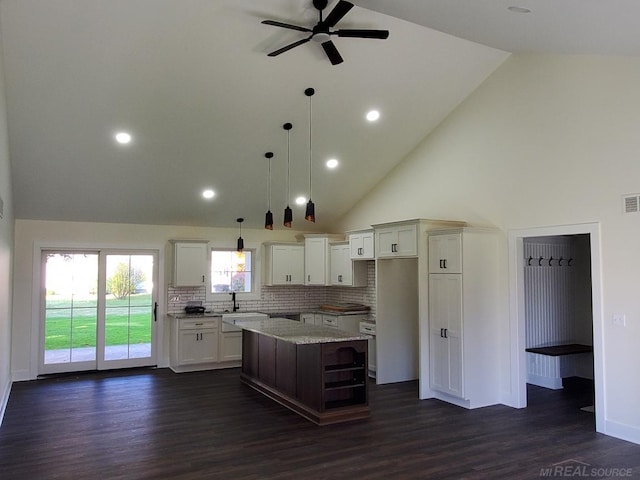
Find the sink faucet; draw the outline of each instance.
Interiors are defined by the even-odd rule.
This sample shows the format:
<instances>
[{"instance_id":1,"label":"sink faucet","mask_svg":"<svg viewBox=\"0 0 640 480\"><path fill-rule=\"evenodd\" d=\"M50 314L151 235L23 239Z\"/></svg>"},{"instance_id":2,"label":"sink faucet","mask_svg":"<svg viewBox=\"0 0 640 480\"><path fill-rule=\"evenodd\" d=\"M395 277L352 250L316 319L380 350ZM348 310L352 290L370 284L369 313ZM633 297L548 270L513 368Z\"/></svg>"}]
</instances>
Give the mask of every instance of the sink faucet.
<instances>
[{"instance_id":1,"label":"sink faucet","mask_svg":"<svg viewBox=\"0 0 640 480\"><path fill-rule=\"evenodd\" d=\"M233 306L233 312L235 312L238 310L239 306L236 302L236 292L231 292L230 295L232 296Z\"/></svg>"}]
</instances>

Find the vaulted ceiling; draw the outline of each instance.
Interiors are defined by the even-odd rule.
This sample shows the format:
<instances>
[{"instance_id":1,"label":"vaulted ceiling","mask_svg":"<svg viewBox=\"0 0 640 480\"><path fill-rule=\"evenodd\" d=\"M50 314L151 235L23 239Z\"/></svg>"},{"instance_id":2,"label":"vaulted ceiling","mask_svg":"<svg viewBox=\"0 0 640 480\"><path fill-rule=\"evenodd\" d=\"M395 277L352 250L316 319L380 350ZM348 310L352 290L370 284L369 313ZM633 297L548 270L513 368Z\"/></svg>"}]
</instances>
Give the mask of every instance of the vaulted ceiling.
<instances>
[{"instance_id":1,"label":"vaulted ceiling","mask_svg":"<svg viewBox=\"0 0 640 480\"><path fill-rule=\"evenodd\" d=\"M247 227L261 227L268 204L267 151L272 151L271 207L279 229L287 198L286 164L290 157L290 203L294 211L295 230L327 230L388 173L513 51L575 52L581 46L602 50L578 53L639 54L637 34L627 36L630 13L640 13L636 2L580 0L537 1L528 15L511 12L507 1L447 0L359 0L337 27L389 29L389 39L332 38L345 63L331 65L319 43L309 42L274 58L266 54L304 37L305 33L261 24L266 19L312 27L318 19L310 0L1 0L0 11L15 217L33 219L214 226L234 226L236 217L244 217ZM587 28L598 15L603 29L602 4L611 5L622 27L606 37ZM294 205L294 197L309 194L309 156L312 152L312 192L318 222L314 225L302 220L304 207ZM312 99L312 150L309 143L309 98L303 94L308 86L317 90ZM120 130L129 131L134 139L127 145L116 144L112 136ZM381 112L378 122L367 122L363 116L372 108ZM339 159L338 167L330 171L323 165L328 158ZM213 200L202 199L201 192L208 187L216 191ZM293 123L288 150L284 122ZM595 9L594 15L579 17L586 7Z\"/></svg>"}]
</instances>

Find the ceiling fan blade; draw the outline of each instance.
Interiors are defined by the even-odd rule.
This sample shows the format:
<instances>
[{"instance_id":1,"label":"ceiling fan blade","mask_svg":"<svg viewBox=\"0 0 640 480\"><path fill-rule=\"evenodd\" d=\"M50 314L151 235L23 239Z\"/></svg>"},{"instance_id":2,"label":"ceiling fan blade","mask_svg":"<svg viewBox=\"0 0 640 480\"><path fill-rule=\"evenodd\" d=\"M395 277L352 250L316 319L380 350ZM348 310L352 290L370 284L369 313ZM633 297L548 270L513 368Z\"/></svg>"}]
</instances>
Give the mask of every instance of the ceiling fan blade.
<instances>
[{"instance_id":1,"label":"ceiling fan blade","mask_svg":"<svg viewBox=\"0 0 640 480\"><path fill-rule=\"evenodd\" d=\"M277 56L290 50L298 46L308 42L311 40L311 36L307 38L303 39L290 44L283 47L268 54L268 56L273 57Z\"/></svg>"},{"instance_id":2,"label":"ceiling fan blade","mask_svg":"<svg viewBox=\"0 0 640 480\"><path fill-rule=\"evenodd\" d=\"M304 32L312 32L312 30L307 28L280 22L272 20L265 20L261 22L263 24L275 26Z\"/></svg>"},{"instance_id":3,"label":"ceiling fan blade","mask_svg":"<svg viewBox=\"0 0 640 480\"><path fill-rule=\"evenodd\" d=\"M351 29L338 30L331 33L341 37L369 38L376 39L387 39L389 35L389 30L373 30Z\"/></svg>"},{"instance_id":4,"label":"ceiling fan blade","mask_svg":"<svg viewBox=\"0 0 640 480\"><path fill-rule=\"evenodd\" d=\"M330 41L324 42L321 44L324 50L332 64L335 65L342 63L343 59L339 53L333 42L329 40Z\"/></svg>"},{"instance_id":5,"label":"ceiling fan blade","mask_svg":"<svg viewBox=\"0 0 640 480\"><path fill-rule=\"evenodd\" d=\"M353 8L353 4L344 0L340 0L333 10L331 11L323 22L325 26L330 28L334 26Z\"/></svg>"}]
</instances>

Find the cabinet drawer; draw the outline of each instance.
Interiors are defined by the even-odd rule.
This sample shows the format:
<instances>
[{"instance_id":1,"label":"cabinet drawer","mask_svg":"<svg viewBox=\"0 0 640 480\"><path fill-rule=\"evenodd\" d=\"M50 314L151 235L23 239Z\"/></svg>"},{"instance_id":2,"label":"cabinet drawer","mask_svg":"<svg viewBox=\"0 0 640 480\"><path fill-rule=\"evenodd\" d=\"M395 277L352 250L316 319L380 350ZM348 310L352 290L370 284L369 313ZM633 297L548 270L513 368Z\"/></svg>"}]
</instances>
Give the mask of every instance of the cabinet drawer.
<instances>
[{"instance_id":1,"label":"cabinet drawer","mask_svg":"<svg viewBox=\"0 0 640 480\"><path fill-rule=\"evenodd\" d=\"M338 317L334 316L323 315L323 325L325 326L338 328Z\"/></svg>"},{"instance_id":2,"label":"cabinet drawer","mask_svg":"<svg viewBox=\"0 0 640 480\"><path fill-rule=\"evenodd\" d=\"M203 318L184 318L180 319L179 324L179 330L196 329L201 329L205 328L210 329L218 329L218 317L207 317Z\"/></svg>"}]
</instances>

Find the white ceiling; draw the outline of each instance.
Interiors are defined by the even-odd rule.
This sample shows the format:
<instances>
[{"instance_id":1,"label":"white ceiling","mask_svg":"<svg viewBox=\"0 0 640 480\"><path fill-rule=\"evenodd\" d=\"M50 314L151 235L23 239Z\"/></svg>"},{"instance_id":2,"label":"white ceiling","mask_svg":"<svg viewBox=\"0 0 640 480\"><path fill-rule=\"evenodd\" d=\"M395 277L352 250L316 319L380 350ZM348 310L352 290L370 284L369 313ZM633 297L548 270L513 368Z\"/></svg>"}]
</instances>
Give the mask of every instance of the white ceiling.
<instances>
[{"instance_id":1,"label":"white ceiling","mask_svg":"<svg viewBox=\"0 0 640 480\"><path fill-rule=\"evenodd\" d=\"M303 37L300 33L260 24L265 18L312 27L317 17L308 0L1 0L0 8L15 213L17 218L182 225L235 226L237 217L245 217L245 227L261 227L267 207L266 151L273 151L272 209L279 229L286 198L286 134L281 125L291 121L291 197L308 194L309 132L307 86L317 89L313 101L313 198L319 223L312 225L302 219L304 209L293 205L295 230L326 229L364 196L507 57L506 51L575 51L580 45L591 53L640 54L638 33L628 23L640 17L636 1L561 0L536 2L532 14L512 14L505 9L512 2L467 0L360 0L353 3L386 13L355 7L337 27L389 29L389 40L333 38L346 62L332 67L319 45L311 42L272 59L265 54ZM130 130L135 140L125 148L114 143L111 134L120 129ZM381 121L369 125L362 117L373 106L381 111ZM322 163L332 155L342 162L336 170L327 172ZM606 13L616 13L619 28L607 31ZM204 201L199 194L207 186L218 193L212 201ZM591 14L584 14L585 9L599 19L599 29L591 31ZM603 4L614 5L617 9L602 9Z\"/></svg>"}]
</instances>

